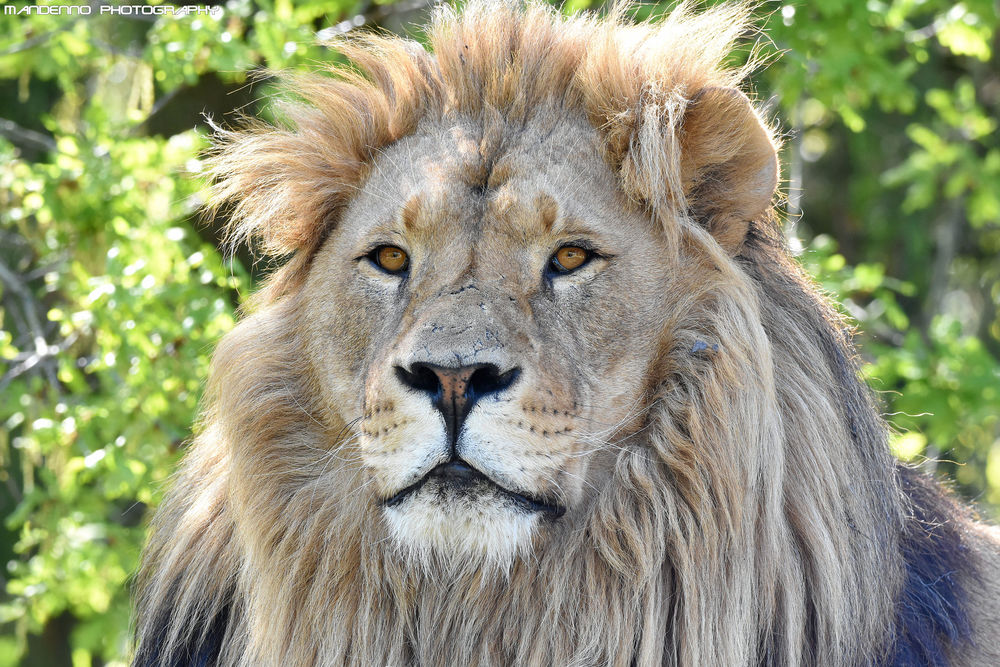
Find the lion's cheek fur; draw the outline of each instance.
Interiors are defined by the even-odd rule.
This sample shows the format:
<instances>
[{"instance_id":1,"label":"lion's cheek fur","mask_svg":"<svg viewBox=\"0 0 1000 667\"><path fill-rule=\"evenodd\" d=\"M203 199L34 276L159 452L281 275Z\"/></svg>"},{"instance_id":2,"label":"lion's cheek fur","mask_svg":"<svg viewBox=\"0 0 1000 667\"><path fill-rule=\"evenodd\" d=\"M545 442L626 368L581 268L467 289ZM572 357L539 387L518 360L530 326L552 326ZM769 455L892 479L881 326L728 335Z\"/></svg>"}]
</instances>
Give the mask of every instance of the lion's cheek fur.
<instances>
[{"instance_id":1,"label":"lion's cheek fur","mask_svg":"<svg viewBox=\"0 0 1000 667\"><path fill-rule=\"evenodd\" d=\"M373 361L373 350L386 349L389 325L385 322L381 306L386 298L384 291L348 279L356 261L342 250L335 252L335 237L317 255L300 294L295 297L297 304L286 325L300 332L298 355L308 363L309 371L326 406L324 412L335 411L339 419L349 422L361 415L365 390L365 376Z\"/></svg>"}]
</instances>

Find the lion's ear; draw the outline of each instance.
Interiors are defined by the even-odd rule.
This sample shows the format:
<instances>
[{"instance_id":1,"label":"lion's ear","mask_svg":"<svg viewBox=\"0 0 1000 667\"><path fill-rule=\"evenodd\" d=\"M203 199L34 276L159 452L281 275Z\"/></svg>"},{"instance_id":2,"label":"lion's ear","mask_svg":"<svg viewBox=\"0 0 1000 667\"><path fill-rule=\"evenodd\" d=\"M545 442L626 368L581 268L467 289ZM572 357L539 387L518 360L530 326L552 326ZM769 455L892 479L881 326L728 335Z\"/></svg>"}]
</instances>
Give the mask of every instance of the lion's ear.
<instances>
[{"instance_id":1,"label":"lion's ear","mask_svg":"<svg viewBox=\"0 0 1000 667\"><path fill-rule=\"evenodd\" d=\"M747 96L735 88L710 87L701 91L688 105L684 113L679 135L681 150L681 181L690 214L706 227L724 249L735 254L744 241L750 221L764 214L769 208L777 186L779 174L776 145L771 133L761 120Z\"/></svg>"}]
</instances>

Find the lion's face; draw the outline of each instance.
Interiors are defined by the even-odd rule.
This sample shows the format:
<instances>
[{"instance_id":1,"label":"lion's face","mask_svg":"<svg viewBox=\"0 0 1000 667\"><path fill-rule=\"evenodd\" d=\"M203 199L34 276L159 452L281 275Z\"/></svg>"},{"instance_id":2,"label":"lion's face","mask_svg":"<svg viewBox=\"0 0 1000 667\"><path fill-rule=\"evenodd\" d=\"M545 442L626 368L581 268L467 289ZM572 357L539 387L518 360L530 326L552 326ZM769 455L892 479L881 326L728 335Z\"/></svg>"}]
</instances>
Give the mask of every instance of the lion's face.
<instances>
[{"instance_id":1,"label":"lion's face","mask_svg":"<svg viewBox=\"0 0 1000 667\"><path fill-rule=\"evenodd\" d=\"M307 280L307 350L323 399L357 435L356 448L373 496L398 543L422 553L481 555L501 562L528 546L532 537L580 515L604 475L612 440L619 441L641 410L645 371L656 351L662 313L656 308L668 279L665 244L647 217L627 206L599 152L598 136L582 117L543 116L492 148L474 122L460 119L423 128L377 155L371 175L315 258Z\"/></svg>"}]
</instances>

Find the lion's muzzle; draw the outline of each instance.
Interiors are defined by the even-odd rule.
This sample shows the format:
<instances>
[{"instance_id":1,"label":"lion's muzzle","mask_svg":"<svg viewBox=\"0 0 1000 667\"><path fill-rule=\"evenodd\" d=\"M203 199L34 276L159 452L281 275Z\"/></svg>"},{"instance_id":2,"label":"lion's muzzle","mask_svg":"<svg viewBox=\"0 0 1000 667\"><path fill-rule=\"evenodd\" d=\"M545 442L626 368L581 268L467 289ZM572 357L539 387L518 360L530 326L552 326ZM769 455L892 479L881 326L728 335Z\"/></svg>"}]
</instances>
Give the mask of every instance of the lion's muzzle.
<instances>
[{"instance_id":1,"label":"lion's muzzle","mask_svg":"<svg viewBox=\"0 0 1000 667\"><path fill-rule=\"evenodd\" d=\"M520 374L520 368L514 367L502 372L496 364L483 363L464 366L448 367L419 362L410 364L408 369L401 366L395 366L396 376L405 387L429 394L433 406L443 415L451 456L457 456L455 449L463 422L477 400L481 398L499 393L509 388Z\"/></svg>"}]
</instances>

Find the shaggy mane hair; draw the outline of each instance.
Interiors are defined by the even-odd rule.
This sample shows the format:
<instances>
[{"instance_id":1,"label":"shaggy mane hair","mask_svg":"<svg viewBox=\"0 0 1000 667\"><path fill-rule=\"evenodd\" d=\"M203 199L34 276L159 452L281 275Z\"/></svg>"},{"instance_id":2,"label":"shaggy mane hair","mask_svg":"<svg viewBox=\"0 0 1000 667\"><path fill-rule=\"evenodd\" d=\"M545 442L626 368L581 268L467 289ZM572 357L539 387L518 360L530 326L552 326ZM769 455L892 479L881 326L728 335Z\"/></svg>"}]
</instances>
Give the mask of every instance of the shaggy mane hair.
<instances>
[{"instance_id":1,"label":"shaggy mane hair","mask_svg":"<svg viewBox=\"0 0 1000 667\"><path fill-rule=\"evenodd\" d=\"M283 123L219 131L213 164L215 204L229 215L233 243L258 242L269 255L292 255L259 296L256 311L221 342L214 358L201 428L155 520L137 586L137 664L421 665L778 665L943 664L948 647L970 635L955 572L969 569L954 512L933 485L893 462L886 444L886 428L860 378L848 328L784 250L770 210L750 221L724 217L741 203L703 194L713 178L750 179L755 166L737 158L746 123L760 120L742 94L717 93L738 89L749 68L725 65L736 41L749 32L749 7L730 3L695 14L684 5L662 20L628 25L621 5L607 17L564 17L542 5L474 0L461 11L439 8L427 33L429 48L386 34L350 36L332 45L352 63L325 75L291 75ZM302 418L328 411L300 354L299 313L311 307L298 292L312 257L368 175L381 149L415 130L422 120L458 114L476 119L496 146L538 106L581 109L603 140L603 152L628 198L672 234L683 282L647 383L650 397L644 434L620 449L609 487L600 489L583 532L562 548L517 560L509 572L493 576L459 566L435 576L407 566L390 547L378 510L364 490L351 425ZM730 126L701 144L682 120L707 97ZM718 341L727 354L713 355L702 340ZM721 173L738 161L748 173Z\"/></svg>"}]
</instances>

